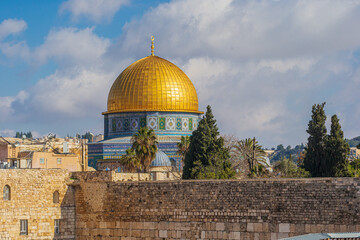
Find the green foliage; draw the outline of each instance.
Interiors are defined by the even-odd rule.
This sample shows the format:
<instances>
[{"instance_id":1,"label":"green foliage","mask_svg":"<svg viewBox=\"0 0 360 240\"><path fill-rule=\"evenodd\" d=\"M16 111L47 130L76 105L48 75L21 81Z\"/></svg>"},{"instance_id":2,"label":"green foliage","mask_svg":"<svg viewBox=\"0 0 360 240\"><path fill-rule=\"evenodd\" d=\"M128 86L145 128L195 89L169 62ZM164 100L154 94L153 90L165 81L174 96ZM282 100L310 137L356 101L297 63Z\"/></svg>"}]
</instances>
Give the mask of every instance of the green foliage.
<instances>
[{"instance_id":1,"label":"green foliage","mask_svg":"<svg viewBox=\"0 0 360 240\"><path fill-rule=\"evenodd\" d=\"M269 158L271 162L274 162L282 160L284 158L289 158L291 154L291 156L295 159L293 160L296 161L299 159L300 155L300 153L304 150L305 146L303 144L299 145L297 145L293 148L290 147L292 146L289 146L285 149L282 144L281 144L277 146L276 150Z\"/></svg>"},{"instance_id":2,"label":"green foliage","mask_svg":"<svg viewBox=\"0 0 360 240\"><path fill-rule=\"evenodd\" d=\"M324 109L325 103L321 104L316 104L312 106L312 114L311 119L309 122L307 132L310 136L308 138L308 143L305 149L306 151L306 155L304 159L304 166L305 170L309 171L313 177L319 177L323 176L323 171L321 162L326 158L325 151L325 139L327 131L325 125L326 117Z\"/></svg>"},{"instance_id":3,"label":"green foliage","mask_svg":"<svg viewBox=\"0 0 360 240\"><path fill-rule=\"evenodd\" d=\"M284 144L279 144L276 149L276 151L284 151L285 149L283 145Z\"/></svg>"},{"instance_id":4,"label":"green foliage","mask_svg":"<svg viewBox=\"0 0 360 240\"><path fill-rule=\"evenodd\" d=\"M285 158L279 161L274 164L274 172L278 174L283 177L310 177L310 173L304 169L303 168L299 168L294 162L291 156L290 157L289 159Z\"/></svg>"},{"instance_id":5,"label":"green foliage","mask_svg":"<svg viewBox=\"0 0 360 240\"><path fill-rule=\"evenodd\" d=\"M297 165L293 162L292 158L286 159L288 158L285 158L275 163L273 169L277 172L282 176L290 176L292 172L293 172L297 169Z\"/></svg>"},{"instance_id":6,"label":"green foliage","mask_svg":"<svg viewBox=\"0 0 360 240\"><path fill-rule=\"evenodd\" d=\"M346 177L351 175L348 171L348 162L347 157L349 153L350 149L348 144L344 138L344 135L339 122L337 115L333 115L331 119L331 126L330 135L326 139L326 156L325 161L322 162L323 166L321 168L325 170L323 175L327 176Z\"/></svg>"},{"instance_id":7,"label":"green foliage","mask_svg":"<svg viewBox=\"0 0 360 240\"><path fill-rule=\"evenodd\" d=\"M81 136L81 139L87 139L89 143L93 142L93 139L94 135L92 133L88 132L85 133L85 134Z\"/></svg>"},{"instance_id":8,"label":"green foliage","mask_svg":"<svg viewBox=\"0 0 360 240\"><path fill-rule=\"evenodd\" d=\"M354 159L348 166L348 170L350 174L350 176L355 177L360 177L360 159Z\"/></svg>"},{"instance_id":9,"label":"green foliage","mask_svg":"<svg viewBox=\"0 0 360 240\"><path fill-rule=\"evenodd\" d=\"M238 164L239 166L241 161L244 161L248 163L248 170L249 174L247 174L251 177L256 177L261 175L262 173L259 168L260 167L268 164L267 163L265 157L266 155L261 145L257 142L255 138L251 139L252 138L248 138L243 140L238 141L236 145L234 145L233 150L234 151L238 154L239 158L238 162L235 162L233 165L236 169Z\"/></svg>"},{"instance_id":10,"label":"green foliage","mask_svg":"<svg viewBox=\"0 0 360 240\"><path fill-rule=\"evenodd\" d=\"M155 158L157 150L157 144L158 144L154 130L150 129L146 127L141 127L137 133L133 135L132 140L133 145L132 146L133 151L135 152L137 157L140 161L142 169L146 172L148 172L150 164Z\"/></svg>"},{"instance_id":11,"label":"green foliage","mask_svg":"<svg viewBox=\"0 0 360 240\"><path fill-rule=\"evenodd\" d=\"M135 150L131 148L128 148L126 151L126 155L123 155L120 160L120 164L125 168L127 172L135 172L139 169L141 165L140 160L137 156Z\"/></svg>"},{"instance_id":12,"label":"green foliage","mask_svg":"<svg viewBox=\"0 0 360 240\"><path fill-rule=\"evenodd\" d=\"M268 176L269 174L269 170L267 170L265 166L261 164L259 164L257 168L257 174L261 177Z\"/></svg>"},{"instance_id":13,"label":"green foliage","mask_svg":"<svg viewBox=\"0 0 360 240\"><path fill-rule=\"evenodd\" d=\"M182 136L181 139L182 140L178 143L177 144L178 149L177 154L181 155L182 166L184 164L184 160L187 152L188 152L190 143L190 137L188 136Z\"/></svg>"},{"instance_id":14,"label":"green foliage","mask_svg":"<svg viewBox=\"0 0 360 240\"><path fill-rule=\"evenodd\" d=\"M304 160L304 168L311 173L312 177L343 177L350 176L348 169L348 163L347 156L349 152L349 146L346 141L337 116L333 115L331 119L331 127L330 134L326 136L326 129L325 125L326 117L324 109L325 102L321 104L315 104L312 109L312 118L309 123L307 132L309 133L308 143L306 149L306 154Z\"/></svg>"},{"instance_id":15,"label":"green foliage","mask_svg":"<svg viewBox=\"0 0 360 240\"><path fill-rule=\"evenodd\" d=\"M31 132L30 131L28 132L16 132L15 138L23 138L24 135L26 137L24 138L30 139L34 138L33 137Z\"/></svg>"},{"instance_id":16,"label":"green foliage","mask_svg":"<svg viewBox=\"0 0 360 240\"><path fill-rule=\"evenodd\" d=\"M197 130L195 130L190 138L189 150L188 151L185 158L183 172L183 179L224 179L233 178L235 174L234 170L231 168L231 164L229 160L229 151L224 145L224 139L220 137L212 111L210 106L207 106L207 111L199 123Z\"/></svg>"},{"instance_id":17,"label":"green foliage","mask_svg":"<svg viewBox=\"0 0 360 240\"><path fill-rule=\"evenodd\" d=\"M353 138L349 140L346 140L348 143L350 147L355 147L359 148L360 146L360 136Z\"/></svg>"}]
</instances>

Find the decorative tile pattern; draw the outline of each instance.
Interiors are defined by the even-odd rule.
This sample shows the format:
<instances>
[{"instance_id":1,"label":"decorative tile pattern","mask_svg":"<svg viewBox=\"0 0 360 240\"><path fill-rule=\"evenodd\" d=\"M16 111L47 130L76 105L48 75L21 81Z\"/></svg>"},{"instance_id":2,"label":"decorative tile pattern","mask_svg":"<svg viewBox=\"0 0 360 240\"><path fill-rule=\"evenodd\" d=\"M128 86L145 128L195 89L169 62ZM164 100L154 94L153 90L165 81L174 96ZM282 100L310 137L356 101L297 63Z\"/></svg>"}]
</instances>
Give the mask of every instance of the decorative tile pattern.
<instances>
[{"instance_id":1,"label":"decorative tile pattern","mask_svg":"<svg viewBox=\"0 0 360 240\"><path fill-rule=\"evenodd\" d=\"M116 119L112 119L112 132L116 132Z\"/></svg>"},{"instance_id":2,"label":"decorative tile pattern","mask_svg":"<svg viewBox=\"0 0 360 240\"><path fill-rule=\"evenodd\" d=\"M125 118L123 121L123 126L124 130L129 130L130 128L130 123L129 119Z\"/></svg>"},{"instance_id":3,"label":"decorative tile pattern","mask_svg":"<svg viewBox=\"0 0 360 240\"><path fill-rule=\"evenodd\" d=\"M198 120L194 119L193 122L193 129L196 130L198 126Z\"/></svg>"},{"instance_id":4,"label":"decorative tile pattern","mask_svg":"<svg viewBox=\"0 0 360 240\"><path fill-rule=\"evenodd\" d=\"M167 117L166 120L166 130L175 130L176 126L175 122L175 118L171 117Z\"/></svg>"},{"instance_id":5,"label":"decorative tile pattern","mask_svg":"<svg viewBox=\"0 0 360 240\"><path fill-rule=\"evenodd\" d=\"M123 130L123 126L122 119L116 119L116 131L119 132L117 131L122 131Z\"/></svg>"},{"instance_id":6,"label":"decorative tile pattern","mask_svg":"<svg viewBox=\"0 0 360 240\"><path fill-rule=\"evenodd\" d=\"M118 113L105 119L104 130L109 134L106 138L110 137L111 138L122 136L127 136L136 132L141 127L147 126L148 128L152 129L161 134L175 134L177 131L179 134L192 132L196 129L198 125L199 117L191 114L173 113L161 114L163 113L151 114L147 115L142 113L126 113L122 114Z\"/></svg>"},{"instance_id":7,"label":"decorative tile pattern","mask_svg":"<svg viewBox=\"0 0 360 240\"><path fill-rule=\"evenodd\" d=\"M147 124L148 128L155 130L157 130L157 124L158 126L157 121L157 117L148 117L148 119Z\"/></svg>"},{"instance_id":8,"label":"decorative tile pattern","mask_svg":"<svg viewBox=\"0 0 360 240\"><path fill-rule=\"evenodd\" d=\"M197 128L197 120L195 119L193 119L193 124L192 122L193 128L195 131Z\"/></svg>"},{"instance_id":9,"label":"decorative tile pattern","mask_svg":"<svg viewBox=\"0 0 360 240\"><path fill-rule=\"evenodd\" d=\"M165 130L165 118L164 117L160 117L159 120L159 129L161 130Z\"/></svg>"},{"instance_id":10,"label":"decorative tile pattern","mask_svg":"<svg viewBox=\"0 0 360 240\"><path fill-rule=\"evenodd\" d=\"M139 119L137 118L132 118L130 124L130 129L133 131L135 131L139 129Z\"/></svg>"},{"instance_id":11,"label":"decorative tile pattern","mask_svg":"<svg viewBox=\"0 0 360 240\"><path fill-rule=\"evenodd\" d=\"M108 132L111 132L112 128L112 119L109 118L107 122Z\"/></svg>"},{"instance_id":12,"label":"decorative tile pattern","mask_svg":"<svg viewBox=\"0 0 360 240\"><path fill-rule=\"evenodd\" d=\"M189 123L188 118L182 118L182 130L185 131L189 130Z\"/></svg>"},{"instance_id":13,"label":"decorative tile pattern","mask_svg":"<svg viewBox=\"0 0 360 240\"><path fill-rule=\"evenodd\" d=\"M189 118L189 130L192 131L193 129L193 119L191 118Z\"/></svg>"},{"instance_id":14,"label":"decorative tile pattern","mask_svg":"<svg viewBox=\"0 0 360 240\"><path fill-rule=\"evenodd\" d=\"M180 130L181 132L182 128L182 119L181 118L177 118L176 121L176 130Z\"/></svg>"},{"instance_id":15,"label":"decorative tile pattern","mask_svg":"<svg viewBox=\"0 0 360 240\"><path fill-rule=\"evenodd\" d=\"M140 118L140 127L145 127L146 125L146 118Z\"/></svg>"}]
</instances>

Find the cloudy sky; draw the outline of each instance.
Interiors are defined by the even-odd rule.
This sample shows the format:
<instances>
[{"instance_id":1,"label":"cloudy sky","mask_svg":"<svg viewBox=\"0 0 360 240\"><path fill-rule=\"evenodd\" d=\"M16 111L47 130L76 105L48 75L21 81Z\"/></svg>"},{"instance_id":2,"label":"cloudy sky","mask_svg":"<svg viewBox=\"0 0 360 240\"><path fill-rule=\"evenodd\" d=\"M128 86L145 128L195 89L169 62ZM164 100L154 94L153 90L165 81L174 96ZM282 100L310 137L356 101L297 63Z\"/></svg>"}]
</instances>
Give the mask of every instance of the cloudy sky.
<instances>
[{"instance_id":1,"label":"cloudy sky","mask_svg":"<svg viewBox=\"0 0 360 240\"><path fill-rule=\"evenodd\" d=\"M293 146L307 140L306 128L311 114L311 106L316 103L327 102L325 109L329 119L332 114L338 114L347 139L360 135L360 18L360 1L327 0L315 1L259 0L255 1L207 0L144 1L136 0L57 0L47 1L1 0L0 8L0 135L11 136L17 131L34 131L38 136L53 132L61 136L72 135L89 131L96 133L103 133L103 117L100 112L106 111L107 96L112 83L124 68L136 60L150 54L150 36L155 35L155 54L175 63L189 76L197 89L200 109L204 110L207 105L211 105L222 133L235 135L239 138L256 137L264 147L275 147L280 143Z\"/></svg>"}]
</instances>

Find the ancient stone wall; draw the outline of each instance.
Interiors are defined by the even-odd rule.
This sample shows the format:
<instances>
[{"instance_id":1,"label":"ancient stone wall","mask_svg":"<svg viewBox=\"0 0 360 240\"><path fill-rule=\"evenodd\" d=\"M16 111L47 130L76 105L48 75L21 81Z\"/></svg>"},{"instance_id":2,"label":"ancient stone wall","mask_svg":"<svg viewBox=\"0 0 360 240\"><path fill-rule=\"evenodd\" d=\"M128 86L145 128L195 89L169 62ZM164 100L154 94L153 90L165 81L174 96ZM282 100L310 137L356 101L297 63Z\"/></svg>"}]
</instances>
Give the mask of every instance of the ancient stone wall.
<instances>
[{"instance_id":1,"label":"ancient stone wall","mask_svg":"<svg viewBox=\"0 0 360 240\"><path fill-rule=\"evenodd\" d=\"M85 172L70 173L65 170L7 169L0 171L0 188L2 192L6 185L10 187L10 200L0 199L0 239L206 239L273 239L309 233L360 231L360 179L353 178L333 179L276 179L213 181L137 181L123 182L112 172ZM20 220L28 220L28 235L20 235ZM54 223L55 219L60 219L60 234L54 234ZM53 203L53 195L55 191L59 191L59 203Z\"/></svg>"},{"instance_id":2,"label":"ancient stone wall","mask_svg":"<svg viewBox=\"0 0 360 240\"><path fill-rule=\"evenodd\" d=\"M0 239L23 239L75 239L75 212L74 193L72 188L68 186L70 173L65 170L50 170L28 169L0 169L0 188L1 192L0 205ZM20 234L20 220L27 220L28 224L27 234L23 235ZM3 192L5 186L10 186L10 200L4 200ZM59 219L60 225L60 234L54 234L54 227L55 219ZM54 204L53 193L59 191L59 202Z\"/></svg>"},{"instance_id":3,"label":"ancient stone wall","mask_svg":"<svg viewBox=\"0 0 360 240\"><path fill-rule=\"evenodd\" d=\"M283 179L216 181L184 181L162 182L124 182L102 181L78 181L74 184L76 203L76 231L77 239L132 239L273 239L309 233L360 231L360 179L345 178L343 179ZM102 179L99 174L96 179ZM112 173L103 173L108 175Z\"/></svg>"}]
</instances>

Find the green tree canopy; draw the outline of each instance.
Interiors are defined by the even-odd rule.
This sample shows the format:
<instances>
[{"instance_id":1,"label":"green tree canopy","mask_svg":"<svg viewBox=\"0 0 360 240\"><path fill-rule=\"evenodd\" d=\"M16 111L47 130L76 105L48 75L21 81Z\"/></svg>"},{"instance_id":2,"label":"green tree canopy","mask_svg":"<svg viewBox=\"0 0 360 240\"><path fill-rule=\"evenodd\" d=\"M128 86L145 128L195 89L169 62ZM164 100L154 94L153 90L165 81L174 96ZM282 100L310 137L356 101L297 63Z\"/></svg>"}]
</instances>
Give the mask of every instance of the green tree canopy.
<instances>
[{"instance_id":1,"label":"green tree canopy","mask_svg":"<svg viewBox=\"0 0 360 240\"><path fill-rule=\"evenodd\" d=\"M33 132L28 131L30 132L16 132L16 133L15 137L18 138L23 138L25 135L25 138L30 139L31 139L33 138L32 133Z\"/></svg>"},{"instance_id":2,"label":"green tree canopy","mask_svg":"<svg viewBox=\"0 0 360 240\"><path fill-rule=\"evenodd\" d=\"M157 144L158 144L154 130L150 129L146 127L141 127L138 132L133 135L132 139L132 143L133 143L132 147L137 156L140 161L142 167L145 172L148 172L150 164L155 158L157 150Z\"/></svg>"},{"instance_id":3,"label":"green tree canopy","mask_svg":"<svg viewBox=\"0 0 360 240\"><path fill-rule=\"evenodd\" d=\"M355 159L349 164L348 168L350 173L352 177L360 177L360 159Z\"/></svg>"},{"instance_id":4,"label":"green tree canopy","mask_svg":"<svg viewBox=\"0 0 360 240\"><path fill-rule=\"evenodd\" d=\"M207 111L199 123L197 130L195 130L190 138L189 150L186 155L185 160L185 164L183 170L183 179L224 179L233 178L235 174L234 170L232 170L230 161L229 160L229 150L225 147L223 138L219 136L218 129L216 125L216 121L212 113L211 107L207 105Z\"/></svg>"},{"instance_id":5,"label":"green tree canopy","mask_svg":"<svg viewBox=\"0 0 360 240\"><path fill-rule=\"evenodd\" d=\"M233 147L233 151L235 151L239 157L238 161L244 161L248 163L248 170L249 176L254 177L259 175L259 169L260 165L265 166L267 166L267 163L265 157L266 156L265 152L256 140L255 138L251 139L252 138L248 138L243 140L238 141L236 145Z\"/></svg>"},{"instance_id":6,"label":"green tree canopy","mask_svg":"<svg viewBox=\"0 0 360 240\"><path fill-rule=\"evenodd\" d=\"M309 135L308 143L305 149L306 153L303 165L305 169L310 172L313 177L333 177L350 176L348 169L348 163L347 156L349 152L349 146L344 137L337 115L333 115L331 119L331 125L330 134L326 135L327 131L325 125L326 117L324 109L325 103L312 105L312 118L309 122L307 131Z\"/></svg>"},{"instance_id":7,"label":"green tree canopy","mask_svg":"<svg viewBox=\"0 0 360 240\"><path fill-rule=\"evenodd\" d=\"M139 158L136 156L136 152L132 148L128 148L126 151L126 155L123 155L120 159L120 163L126 170L128 172L133 173L131 172L136 172L140 167L141 166Z\"/></svg>"},{"instance_id":8,"label":"green tree canopy","mask_svg":"<svg viewBox=\"0 0 360 240\"><path fill-rule=\"evenodd\" d=\"M344 135L339 122L337 115L333 115L331 119L331 126L330 135L326 139L326 161L323 161L324 167L323 165L322 169L326 169L326 172L322 175L327 176L332 176L343 177L350 176L348 169L348 162L347 157L350 150L349 145L344 138Z\"/></svg>"},{"instance_id":9,"label":"green tree canopy","mask_svg":"<svg viewBox=\"0 0 360 240\"><path fill-rule=\"evenodd\" d=\"M182 136L181 139L182 140L178 143L177 144L178 149L177 154L181 155L182 166L183 164L184 166L184 161L187 151L188 153L190 142L190 137L188 136Z\"/></svg>"},{"instance_id":10,"label":"green tree canopy","mask_svg":"<svg viewBox=\"0 0 360 240\"><path fill-rule=\"evenodd\" d=\"M312 115L308 125L307 133L309 134L307 147L305 147L306 153L304 160L304 166L305 170L309 171L313 177L319 177L323 176L323 169L321 169L324 165L320 163L326 158L325 149L325 139L327 131L325 125L326 117L324 109L325 103L320 104L316 104L312 106Z\"/></svg>"},{"instance_id":11,"label":"green tree canopy","mask_svg":"<svg viewBox=\"0 0 360 240\"><path fill-rule=\"evenodd\" d=\"M290 156L289 158L283 158L282 160L278 161L274 164L274 172L283 177L309 177L310 175L310 173L306 171L302 168L300 168L295 164L291 155Z\"/></svg>"}]
</instances>

